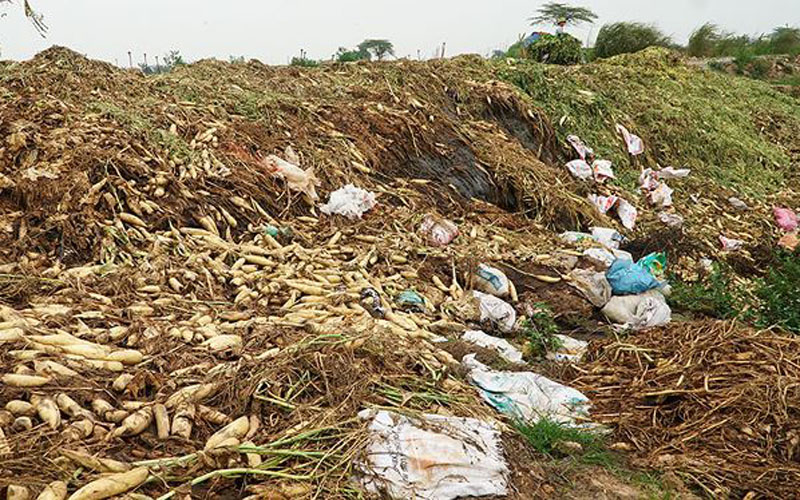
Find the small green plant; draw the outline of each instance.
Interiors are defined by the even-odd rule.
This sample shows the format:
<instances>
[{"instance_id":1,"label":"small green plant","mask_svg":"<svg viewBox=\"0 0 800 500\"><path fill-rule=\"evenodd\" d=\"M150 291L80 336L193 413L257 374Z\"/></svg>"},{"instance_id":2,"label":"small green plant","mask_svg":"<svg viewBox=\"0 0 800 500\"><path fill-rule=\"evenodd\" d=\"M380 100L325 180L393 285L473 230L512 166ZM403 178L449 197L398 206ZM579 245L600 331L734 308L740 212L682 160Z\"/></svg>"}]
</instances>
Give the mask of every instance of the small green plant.
<instances>
[{"instance_id":1,"label":"small green plant","mask_svg":"<svg viewBox=\"0 0 800 500\"><path fill-rule=\"evenodd\" d=\"M797 253L791 254L784 254L778 256L768 274L761 283L757 293L761 302L759 323L763 326L777 325L794 333L800 333L800 257Z\"/></svg>"},{"instance_id":2,"label":"small green plant","mask_svg":"<svg viewBox=\"0 0 800 500\"><path fill-rule=\"evenodd\" d=\"M541 303L534 304L534 311L530 318L525 319L522 323L522 333L527 342L525 349L529 357L534 358L543 357L549 352L555 351L562 347L563 343L556 335L559 330L559 326L555 323L551 309L547 304Z\"/></svg>"},{"instance_id":3,"label":"small green plant","mask_svg":"<svg viewBox=\"0 0 800 500\"><path fill-rule=\"evenodd\" d=\"M616 461L614 455L607 449L605 436L599 432L594 430L571 427L547 418L543 418L535 423L515 423L516 429L536 451L554 458L559 458L568 454L577 457L582 463L610 467L614 465ZM581 448L569 453L564 452L568 448L562 443L577 443Z\"/></svg>"},{"instance_id":4,"label":"small green plant","mask_svg":"<svg viewBox=\"0 0 800 500\"><path fill-rule=\"evenodd\" d=\"M760 58L756 58L752 63L750 67L750 74L753 78L758 79L766 79L769 73L772 68L772 64L769 59Z\"/></svg>"},{"instance_id":5,"label":"small green plant","mask_svg":"<svg viewBox=\"0 0 800 500\"><path fill-rule=\"evenodd\" d=\"M292 66L310 68L319 66L319 62L305 57L292 57L290 64Z\"/></svg>"},{"instance_id":6,"label":"small green plant","mask_svg":"<svg viewBox=\"0 0 800 500\"><path fill-rule=\"evenodd\" d=\"M737 317L744 309L744 300L732 292L735 288L732 284L731 271L726 265L715 264L706 280L692 284L688 284L679 280L670 280L674 284L672 293L668 300L677 309L722 319Z\"/></svg>"},{"instance_id":7,"label":"small green plant","mask_svg":"<svg viewBox=\"0 0 800 500\"><path fill-rule=\"evenodd\" d=\"M737 52L734 57L734 64L736 65L737 73L740 74L744 74L747 70L751 63L755 60L755 56L752 50L748 47L744 47Z\"/></svg>"}]
</instances>

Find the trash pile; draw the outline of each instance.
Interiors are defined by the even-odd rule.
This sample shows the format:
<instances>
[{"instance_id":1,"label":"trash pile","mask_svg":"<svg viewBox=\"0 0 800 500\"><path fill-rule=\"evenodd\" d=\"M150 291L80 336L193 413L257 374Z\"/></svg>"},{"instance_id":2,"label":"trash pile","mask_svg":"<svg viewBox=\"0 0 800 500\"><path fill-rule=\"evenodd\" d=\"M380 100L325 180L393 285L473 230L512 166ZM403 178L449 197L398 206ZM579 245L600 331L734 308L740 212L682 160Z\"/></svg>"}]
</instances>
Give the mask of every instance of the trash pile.
<instances>
[{"instance_id":1,"label":"trash pile","mask_svg":"<svg viewBox=\"0 0 800 500\"><path fill-rule=\"evenodd\" d=\"M24 63L4 67L0 90L0 361L0 484L19 499L41 494L76 500L126 494L166 500L196 491L205 496L248 495L253 498L346 498L362 490L405 498L449 498L497 495L530 499L517 485L547 482L514 448L520 439L510 424L548 419L581 429L595 429L594 391L559 375L592 360L595 342L556 333L556 346L541 355L557 368L547 374L529 360L524 333L539 302L552 304L556 315L579 314L605 332L608 322L648 337L651 328L671 322L664 249L632 249L654 222L677 230L713 213L687 206L679 216L667 203L673 194L664 182L684 175L670 168L648 172L646 196L659 210L639 211L622 197L611 162L599 160L576 135L568 139L580 156L566 172L558 166L563 155L549 120L513 87L486 77L464 78L470 60L446 62L433 73L426 64L351 65L298 74L296 69L203 62L150 79L55 47ZM586 186L569 178L570 172L598 190L591 200L620 216L620 227L594 210ZM643 155L642 140L620 126L628 154ZM797 238L789 213L774 211L781 228ZM721 256L704 245L691 256ZM682 270L670 253L670 270Z\"/></svg>"}]
</instances>

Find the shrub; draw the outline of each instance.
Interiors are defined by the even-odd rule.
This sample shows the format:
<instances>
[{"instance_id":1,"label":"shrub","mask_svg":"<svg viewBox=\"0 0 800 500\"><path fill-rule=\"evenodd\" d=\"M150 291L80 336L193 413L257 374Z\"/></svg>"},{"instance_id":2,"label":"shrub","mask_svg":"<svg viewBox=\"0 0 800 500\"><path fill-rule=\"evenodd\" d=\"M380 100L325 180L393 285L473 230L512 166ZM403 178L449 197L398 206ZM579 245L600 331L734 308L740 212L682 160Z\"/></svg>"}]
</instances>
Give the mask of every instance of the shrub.
<instances>
[{"instance_id":1,"label":"shrub","mask_svg":"<svg viewBox=\"0 0 800 500\"><path fill-rule=\"evenodd\" d=\"M761 301L760 316L760 325L765 326L777 325L794 333L800 333L800 253L779 255L766 277L760 284L757 294Z\"/></svg>"},{"instance_id":2,"label":"shrub","mask_svg":"<svg viewBox=\"0 0 800 500\"><path fill-rule=\"evenodd\" d=\"M637 52L651 46L671 46L671 39L662 33L657 27L641 23L627 22L618 22L602 26L598 35L595 46L595 53L597 57L604 58L626 53Z\"/></svg>"},{"instance_id":3,"label":"shrub","mask_svg":"<svg viewBox=\"0 0 800 500\"><path fill-rule=\"evenodd\" d=\"M771 49L771 53L776 54L795 54L800 53L800 28L788 27L789 26L776 28L769 37L769 44Z\"/></svg>"},{"instance_id":4,"label":"shrub","mask_svg":"<svg viewBox=\"0 0 800 500\"><path fill-rule=\"evenodd\" d=\"M771 60L762 58L756 58L752 63L749 69L750 74L753 78L760 79L764 79L768 76L770 71L772 68L772 64Z\"/></svg>"},{"instance_id":5,"label":"shrub","mask_svg":"<svg viewBox=\"0 0 800 500\"><path fill-rule=\"evenodd\" d=\"M705 315L721 319L726 319L738 316L744 308L744 300L737 296L731 291L735 289L732 282L732 272L727 266L715 263L710 274L706 280L692 284L688 284L678 280L671 280L674 284L672 293L668 301L677 309Z\"/></svg>"},{"instance_id":6,"label":"shrub","mask_svg":"<svg viewBox=\"0 0 800 500\"><path fill-rule=\"evenodd\" d=\"M718 26L712 23L706 23L691 34L687 47L687 52L690 56L697 57L710 57L716 55L717 51L718 45L722 37Z\"/></svg>"},{"instance_id":7,"label":"shrub","mask_svg":"<svg viewBox=\"0 0 800 500\"><path fill-rule=\"evenodd\" d=\"M315 67L319 66L319 62L314 60L303 57L292 57L290 64L292 66L305 67L309 68L310 67Z\"/></svg>"}]
</instances>

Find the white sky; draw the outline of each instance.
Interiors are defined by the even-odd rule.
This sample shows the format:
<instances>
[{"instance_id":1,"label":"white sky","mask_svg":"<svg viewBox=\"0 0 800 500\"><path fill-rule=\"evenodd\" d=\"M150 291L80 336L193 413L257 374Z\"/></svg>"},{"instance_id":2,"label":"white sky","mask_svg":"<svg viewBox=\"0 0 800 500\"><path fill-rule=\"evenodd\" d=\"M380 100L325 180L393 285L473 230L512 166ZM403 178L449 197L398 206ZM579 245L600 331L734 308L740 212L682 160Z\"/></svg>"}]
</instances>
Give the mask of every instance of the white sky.
<instances>
[{"instance_id":1,"label":"white sky","mask_svg":"<svg viewBox=\"0 0 800 500\"><path fill-rule=\"evenodd\" d=\"M132 50L136 64L146 52L150 61L171 49L179 49L188 61L212 56L225 60L231 55L256 58L268 63L283 64L303 47L310 58L330 58L339 46L352 47L365 38L387 38L394 42L397 56L431 57L438 46L447 42L447 56L464 53L489 54L493 49L506 47L531 28L526 20L544 1L520 0L274 0L29 0L43 14L50 29L47 39L42 39L23 15L20 0L14 0L14 5L0 4L0 11L8 14L0 20L0 59L26 59L52 45L63 45L94 58L127 65L127 51ZM592 8L600 17L596 25L577 28L573 33L584 41L595 34L603 23L627 20L654 22L680 42L684 42L693 29L710 20L731 31L750 34L767 32L779 25L800 25L800 0L581 0L578 4Z\"/></svg>"}]
</instances>

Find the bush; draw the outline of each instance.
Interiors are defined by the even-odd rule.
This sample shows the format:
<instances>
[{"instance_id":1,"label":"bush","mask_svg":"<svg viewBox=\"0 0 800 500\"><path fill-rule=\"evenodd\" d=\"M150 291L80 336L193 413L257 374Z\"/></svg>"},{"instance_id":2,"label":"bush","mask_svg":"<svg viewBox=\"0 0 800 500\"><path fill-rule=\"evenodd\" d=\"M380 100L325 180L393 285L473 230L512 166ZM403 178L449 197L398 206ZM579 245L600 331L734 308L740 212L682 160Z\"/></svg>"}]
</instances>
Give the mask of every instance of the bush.
<instances>
[{"instance_id":1,"label":"bush","mask_svg":"<svg viewBox=\"0 0 800 500\"><path fill-rule=\"evenodd\" d=\"M780 27L775 29L769 37L769 42L772 54L796 54L800 53L800 28L786 27Z\"/></svg>"},{"instance_id":2,"label":"bush","mask_svg":"<svg viewBox=\"0 0 800 500\"><path fill-rule=\"evenodd\" d=\"M596 57L605 58L621 54L637 52L651 46L671 46L671 39L662 33L656 26L640 23L624 22L603 25L598 35L595 46Z\"/></svg>"},{"instance_id":3,"label":"bush","mask_svg":"<svg viewBox=\"0 0 800 500\"><path fill-rule=\"evenodd\" d=\"M302 57L293 57L290 63L291 66L305 67L309 68L311 67L315 67L319 66L319 62L317 61Z\"/></svg>"},{"instance_id":4,"label":"bush","mask_svg":"<svg viewBox=\"0 0 800 500\"><path fill-rule=\"evenodd\" d=\"M780 254L766 277L761 283L757 293L761 301L760 316L760 325L765 326L777 325L794 333L800 333L800 254Z\"/></svg>"},{"instance_id":5,"label":"bush","mask_svg":"<svg viewBox=\"0 0 800 500\"><path fill-rule=\"evenodd\" d=\"M519 43L512 46L508 52L508 57L513 57L529 59L544 63L564 65L571 65L581 62L583 50L580 40L568 34L560 34L556 35L544 34L537 41L526 47Z\"/></svg>"},{"instance_id":6,"label":"bush","mask_svg":"<svg viewBox=\"0 0 800 500\"><path fill-rule=\"evenodd\" d=\"M557 351L563 345L560 339L556 335L560 329L555 322L551 309L547 304L541 303L534 304L534 311L530 318L526 319L521 326L521 331L526 341L524 350L528 357L535 358L543 357L549 352Z\"/></svg>"},{"instance_id":7,"label":"bush","mask_svg":"<svg viewBox=\"0 0 800 500\"><path fill-rule=\"evenodd\" d=\"M771 60L762 58L758 58L754 60L749 69L751 76L756 79L764 79L768 76L770 71L772 68L772 64Z\"/></svg>"},{"instance_id":8,"label":"bush","mask_svg":"<svg viewBox=\"0 0 800 500\"><path fill-rule=\"evenodd\" d=\"M691 34L687 47L687 52L690 56L697 57L711 57L717 54L717 49L720 41L723 37L720 32L719 27L712 23L706 23Z\"/></svg>"}]
</instances>

